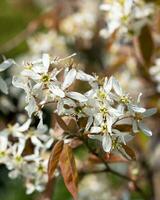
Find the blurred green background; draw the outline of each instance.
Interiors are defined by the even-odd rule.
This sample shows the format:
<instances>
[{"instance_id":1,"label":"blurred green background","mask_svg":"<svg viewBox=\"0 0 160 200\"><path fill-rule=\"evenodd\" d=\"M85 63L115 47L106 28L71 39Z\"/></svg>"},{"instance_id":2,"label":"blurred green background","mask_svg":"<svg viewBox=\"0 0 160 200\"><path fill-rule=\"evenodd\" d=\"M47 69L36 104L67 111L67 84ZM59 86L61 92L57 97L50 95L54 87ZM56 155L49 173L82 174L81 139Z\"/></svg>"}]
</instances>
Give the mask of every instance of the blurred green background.
<instances>
[{"instance_id":1,"label":"blurred green background","mask_svg":"<svg viewBox=\"0 0 160 200\"><path fill-rule=\"evenodd\" d=\"M24 30L30 22L40 16L43 11L42 7L38 6L38 1L28 0L0 0L0 46L3 50L4 45L6 46L7 42L16 36ZM25 189L23 186L23 182L20 178L16 180L12 180L8 178L7 171L4 166L0 166L0 200L29 200L36 199L39 194L35 193L31 195L25 195ZM72 199L69 193L65 187L62 179L58 178L55 189L54 194L54 200L70 200ZM3 53L6 57L10 57L15 58L20 55L25 53L28 49L27 45L25 41L21 42L21 43L11 50ZM108 174L106 178L110 180L110 184L114 189L119 188L119 184L123 181L114 176L109 175ZM131 199L136 200L141 200L139 196L133 192ZM78 150L77 155L84 153ZM128 197L124 197L123 199L128 200Z\"/></svg>"}]
</instances>

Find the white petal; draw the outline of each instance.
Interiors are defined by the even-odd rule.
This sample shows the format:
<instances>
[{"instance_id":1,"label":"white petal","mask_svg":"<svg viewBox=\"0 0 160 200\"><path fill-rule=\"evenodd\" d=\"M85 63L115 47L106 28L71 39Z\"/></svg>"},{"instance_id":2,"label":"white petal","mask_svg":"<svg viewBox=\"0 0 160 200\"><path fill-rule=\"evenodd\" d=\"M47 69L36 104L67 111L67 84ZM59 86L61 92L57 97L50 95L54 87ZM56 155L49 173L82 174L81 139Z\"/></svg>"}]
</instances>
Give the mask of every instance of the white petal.
<instances>
[{"instance_id":1,"label":"white petal","mask_svg":"<svg viewBox=\"0 0 160 200\"><path fill-rule=\"evenodd\" d=\"M137 122L136 120L133 120L132 125L132 129L134 133L135 133L139 132Z\"/></svg>"},{"instance_id":2,"label":"white petal","mask_svg":"<svg viewBox=\"0 0 160 200\"><path fill-rule=\"evenodd\" d=\"M24 149L25 145L25 140L24 139L20 139L18 144L17 155L19 155L19 157L22 153Z\"/></svg>"},{"instance_id":3,"label":"white petal","mask_svg":"<svg viewBox=\"0 0 160 200\"><path fill-rule=\"evenodd\" d=\"M1 77L0 75L0 89L4 94L8 94L8 88L6 83Z\"/></svg>"},{"instance_id":4,"label":"white petal","mask_svg":"<svg viewBox=\"0 0 160 200\"><path fill-rule=\"evenodd\" d=\"M50 148L54 141L54 138L50 138L45 144L45 148L48 149Z\"/></svg>"},{"instance_id":5,"label":"white petal","mask_svg":"<svg viewBox=\"0 0 160 200\"><path fill-rule=\"evenodd\" d=\"M45 132L47 130L47 126L43 124L43 112L41 111L40 110L37 114L40 120L38 124L37 128L39 132Z\"/></svg>"},{"instance_id":6,"label":"white petal","mask_svg":"<svg viewBox=\"0 0 160 200\"><path fill-rule=\"evenodd\" d=\"M62 88L63 90L69 87L74 81L76 77L76 70L74 69L70 69L72 70L68 70L70 71L65 75L63 85L62 83Z\"/></svg>"},{"instance_id":7,"label":"white petal","mask_svg":"<svg viewBox=\"0 0 160 200\"><path fill-rule=\"evenodd\" d=\"M18 177L20 172L21 171L19 171L16 169L14 170L10 172L9 172L8 176L12 179L14 179Z\"/></svg>"},{"instance_id":8,"label":"white petal","mask_svg":"<svg viewBox=\"0 0 160 200\"><path fill-rule=\"evenodd\" d=\"M101 127L101 125L104 121L103 116L101 113L95 113L94 116L94 121L96 125L100 125Z\"/></svg>"},{"instance_id":9,"label":"white petal","mask_svg":"<svg viewBox=\"0 0 160 200\"><path fill-rule=\"evenodd\" d=\"M63 99L64 104L67 105L71 107L76 107L76 104L74 100L68 98L64 98L66 99Z\"/></svg>"},{"instance_id":10,"label":"white petal","mask_svg":"<svg viewBox=\"0 0 160 200\"><path fill-rule=\"evenodd\" d=\"M22 132L27 131L31 123L31 119L28 119L23 125L18 128L17 127L17 131Z\"/></svg>"},{"instance_id":11,"label":"white petal","mask_svg":"<svg viewBox=\"0 0 160 200\"><path fill-rule=\"evenodd\" d=\"M85 129L87 132L90 128L93 122L93 117L89 117L86 125Z\"/></svg>"},{"instance_id":12,"label":"white petal","mask_svg":"<svg viewBox=\"0 0 160 200\"><path fill-rule=\"evenodd\" d=\"M14 60L10 59L3 61L0 65L0 72L1 72L5 70L11 66L13 64L15 64Z\"/></svg>"},{"instance_id":13,"label":"white petal","mask_svg":"<svg viewBox=\"0 0 160 200\"><path fill-rule=\"evenodd\" d=\"M34 85L32 91L33 89L33 93L35 93L41 91L42 89L43 84L44 83L40 82ZM40 91L38 91L38 90L39 90Z\"/></svg>"},{"instance_id":14,"label":"white petal","mask_svg":"<svg viewBox=\"0 0 160 200\"><path fill-rule=\"evenodd\" d=\"M53 94L53 95L58 96L62 98L66 97L65 96L65 94L62 89L61 90L58 86L54 85L50 85L49 88Z\"/></svg>"},{"instance_id":15,"label":"white petal","mask_svg":"<svg viewBox=\"0 0 160 200\"><path fill-rule=\"evenodd\" d=\"M126 133L124 136L125 143L126 142L127 142L131 141L134 137L135 136L128 134L130 133Z\"/></svg>"},{"instance_id":16,"label":"white petal","mask_svg":"<svg viewBox=\"0 0 160 200\"><path fill-rule=\"evenodd\" d=\"M111 9L111 5L107 4L101 4L100 7L101 10L108 11Z\"/></svg>"},{"instance_id":17,"label":"white petal","mask_svg":"<svg viewBox=\"0 0 160 200\"><path fill-rule=\"evenodd\" d=\"M48 70L50 63L50 58L48 54L43 54L42 59L43 64L45 68L45 72L48 72Z\"/></svg>"},{"instance_id":18,"label":"white petal","mask_svg":"<svg viewBox=\"0 0 160 200\"><path fill-rule=\"evenodd\" d=\"M112 126L113 122L111 117L107 117L107 128L109 133L113 132L112 131Z\"/></svg>"},{"instance_id":19,"label":"white petal","mask_svg":"<svg viewBox=\"0 0 160 200\"><path fill-rule=\"evenodd\" d=\"M90 133L100 133L101 131L101 127L99 127L93 126L90 131Z\"/></svg>"},{"instance_id":20,"label":"white petal","mask_svg":"<svg viewBox=\"0 0 160 200\"><path fill-rule=\"evenodd\" d=\"M37 73L31 70L24 70L24 72L23 70L21 74L24 75L22 76L28 77L34 80L38 80L41 79L41 76Z\"/></svg>"},{"instance_id":21,"label":"white petal","mask_svg":"<svg viewBox=\"0 0 160 200\"><path fill-rule=\"evenodd\" d=\"M128 107L130 109L135 112L139 113L143 113L147 110L146 109L137 105L133 104L129 104Z\"/></svg>"},{"instance_id":22,"label":"white petal","mask_svg":"<svg viewBox=\"0 0 160 200\"><path fill-rule=\"evenodd\" d=\"M132 6L133 6L133 0L126 0L125 3L124 7L124 11L125 13L123 14L127 15L130 14Z\"/></svg>"},{"instance_id":23,"label":"white petal","mask_svg":"<svg viewBox=\"0 0 160 200\"><path fill-rule=\"evenodd\" d=\"M110 77L109 81L106 76L104 84L104 89L106 93L109 93L111 91L112 87L112 77Z\"/></svg>"},{"instance_id":24,"label":"white petal","mask_svg":"<svg viewBox=\"0 0 160 200\"><path fill-rule=\"evenodd\" d=\"M148 109L143 113L143 117L149 117L153 115L157 112L157 108L150 108L152 109Z\"/></svg>"},{"instance_id":25,"label":"white petal","mask_svg":"<svg viewBox=\"0 0 160 200\"><path fill-rule=\"evenodd\" d=\"M25 108L25 109L28 113L28 114L31 119L32 114L37 110L37 107L35 99L32 97L31 96L28 104Z\"/></svg>"},{"instance_id":26,"label":"white petal","mask_svg":"<svg viewBox=\"0 0 160 200\"><path fill-rule=\"evenodd\" d=\"M115 91L117 95L122 96L123 94L122 89L118 81L113 77L112 80L114 91Z\"/></svg>"},{"instance_id":27,"label":"white petal","mask_svg":"<svg viewBox=\"0 0 160 200\"><path fill-rule=\"evenodd\" d=\"M139 104L142 96L142 92L141 94L140 92L137 98L137 103Z\"/></svg>"},{"instance_id":28,"label":"white petal","mask_svg":"<svg viewBox=\"0 0 160 200\"><path fill-rule=\"evenodd\" d=\"M89 99L87 97L77 92L68 92L67 95L69 97L80 102L85 102Z\"/></svg>"},{"instance_id":29,"label":"white petal","mask_svg":"<svg viewBox=\"0 0 160 200\"><path fill-rule=\"evenodd\" d=\"M0 151L5 151L7 147L8 143L8 141L7 137L3 136L0 136Z\"/></svg>"},{"instance_id":30,"label":"white petal","mask_svg":"<svg viewBox=\"0 0 160 200\"><path fill-rule=\"evenodd\" d=\"M108 109L110 115L114 117L119 117L123 115L124 114L117 109L115 109L111 107Z\"/></svg>"},{"instance_id":31,"label":"white petal","mask_svg":"<svg viewBox=\"0 0 160 200\"><path fill-rule=\"evenodd\" d=\"M26 194L28 195L32 194L35 190L35 185L31 183L26 183Z\"/></svg>"},{"instance_id":32,"label":"white petal","mask_svg":"<svg viewBox=\"0 0 160 200\"><path fill-rule=\"evenodd\" d=\"M27 80L21 77L19 77L13 76L12 83L15 87L20 88L25 90L27 82Z\"/></svg>"},{"instance_id":33,"label":"white petal","mask_svg":"<svg viewBox=\"0 0 160 200\"><path fill-rule=\"evenodd\" d=\"M111 36L116 30L117 29L119 28L121 24L119 20L113 20L115 21L110 21L110 23L108 25L108 32L106 37L109 36Z\"/></svg>"},{"instance_id":34,"label":"white petal","mask_svg":"<svg viewBox=\"0 0 160 200\"><path fill-rule=\"evenodd\" d=\"M43 147L43 145L39 139L35 136L32 136L31 139L32 143L38 147Z\"/></svg>"},{"instance_id":35,"label":"white petal","mask_svg":"<svg viewBox=\"0 0 160 200\"><path fill-rule=\"evenodd\" d=\"M105 152L110 152L112 147L112 141L111 137L107 134L106 136L106 133L103 137L102 142L102 146Z\"/></svg>"},{"instance_id":36,"label":"white petal","mask_svg":"<svg viewBox=\"0 0 160 200\"><path fill-rule=\"evenodd\" d=\"M139 125L140 130L145 134L148 136L152 136L152 131L147 127L146 126L144 123L140 122Z\"/></svg>"},{"instance_id":37,"label":"white petal","mask_svg":"<svg viewBox=\"0 0 160 200\"><path fill-rule=\"evenodd\" d=\"M78 70L76 77L76 79L89 82L92 81L96 80L95 79L94 77L80 70Z\"/></svg>"},{"instance_id":38,"label":"white petal","mask_svg":"<svg viewBox=\"0 0 160 200\"><path fill-rule=\"evenodd\" d=\"M65 110L64 107L64 103L61 99L57 104L57 110L56 110L58 114L58 115L62 115Z\"/></svg>"}]
</instances>

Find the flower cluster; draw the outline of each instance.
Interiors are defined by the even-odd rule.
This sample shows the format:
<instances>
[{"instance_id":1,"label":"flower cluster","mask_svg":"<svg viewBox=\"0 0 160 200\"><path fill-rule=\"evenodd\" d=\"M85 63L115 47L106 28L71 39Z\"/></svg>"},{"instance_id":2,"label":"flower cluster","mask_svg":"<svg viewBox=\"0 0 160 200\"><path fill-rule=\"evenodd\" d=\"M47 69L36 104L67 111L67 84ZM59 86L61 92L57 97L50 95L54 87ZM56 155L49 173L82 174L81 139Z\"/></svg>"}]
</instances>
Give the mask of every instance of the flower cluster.
<instances>
[{"instance_id":1,"label":"flower cluster","mask_svg":"<svg viewBox=\"0 0 160 200\"><path fill-rule=\"evenodd\" d=\"M79 8L78 12L74 12L61 21L60 26L60 31L67 36L69 36L68 40L71 42L75 42L76 40L86 43L86 47L91 46L91 40L93 39L95 31L97 20L98 22L98 2L94 1L94 2L90 0L86 1L82 0L83 1L79 2Z\"/></svg>"},{"instance_id":2,"label":"flower cluster","mask_svg":"<svg viewBox=\"0 0 160 200\"><path fill-rule=\"evenodd\" d=\"M9 126L0 132L0 164L5 164L9 171L9 177L13 179L19 177L17 176L21 176L25 179L25 183L27 190L27 194L29 194L36 190L39 191L43 191L48 180L47 173L47 168L49 156L48 151L47 151L51 146L53 142L53 136L51 136L50 132L46 126L43 130L41 129L36 129L30 126L31 124L31 119L28 119L25 123L21 125L17 123L13 125L7 125Z\"/></svg>"},{"instance_id":3,"label":"flower cluster","mask_svg":"<svg viewBox=\"0 0 160 200\"><path fill-rule=\"evenodd\" d=\"M71 67L59 68L62 63L61 59L52 61L48 54L44 54L40 60L32 62L29 65L25 67L21 74L21 78L13 77L13 84L17 87L23 88L26 93L26 102L27 104L26 109L30 118L34 114L40 117L39 128L43 127L43 115L42 109L46 104L55 103L56 105L53 111L57 113L60 116L71 116L78 120L81 118L87 118L86 126L84 131L89 132L88 137L102 141L102 145L105 152L109 152L115 148L119 148L120 144L125 143L137 132L141 131L150 137L153 133L147 128L143 122L143 118L153 115L156 111L156 109L146 109L140 106L140 98L141 94L138 96L137 101L133 101L122 89L118 81L113 77L107 78L101 78L95 75L90 75L80 70ZM85 81L91 88L83 94L79 92L70 90L71 86L77 80ZM133 128L128 132L123 132L118 129L118 125L127 123Z\"/></svg>"},{"instance_id":4,"label":"flower cluster","mask_svg":"<svg viewBox=\"0 0 160 200\"><path fill-rule=\"evenodd\" d=\"M100 6L100 9L106 11L106 28L101 30L100 34L106 38L110 37L114 32L118 32L118 34L120 38L125 35L132 36L139 33L140 30L142 26L149 22L151 17L154 13L155 9L154 4L150 3L146 4L147 3L142 0L115 0L111 1L108 1Z\"/></svg>"},{"instance_id":5,"label":"flower cluster","mask_svg":"<svg viewBox=\"0 0 160 200\"><path fill-rule=\"evenodd\" d=\"M28 194L36 190L43 191L48 180L47 173L47 166L50 153L50 149L53 144L53 133L51 136L51 130L48 130L47 126L43 124L43 107L52 104L53 112L60 117L72 117L78 125L79 120L86 119L84 127L79 127L79 130L68 140L65 133L61 138L68 142L75 138L87 135L89 140L93 139L99 143L100 142L103 151L108 153L116 149L121 150L123 145L125 145L138 132L142 132L148 136L152 135L151 131L144 123L144 119L152 115L156 112L156 109L146 109L140 106L140 101L141 93L135 102L130 96L123 91L118 81L114 77L106 78L108 77L102 78L94 74L91 75L73 67L73 63L69 62L66 65L66 60L74 55L72 55L63 59L54 58L53 60L48 54L43 54L41 59L26 63L19 77L14 76L12 81L14 86L22 89L25 91L26 101L26 106L25 108L28 113L29 118L25 123L21 125L18 123L9 126L0 132L0 163L4 163L9 170L9 177L14 178L21 176L25 178L26 185ZM76 80L78 81L85 82L88 89L85 93L81 93L76 90ZM31 127L32 117L35 115L39 117L39 122L37 128Z\"/></svg>"},{"instance_id":6,"label":"flower cluster","mask_svg":"<svg viewBox=\"0 0 160 200\"><path fill-rule=\"evenodd\" d=\"M58 35L56 31L52 30L46 33L40 33L36 34L29 38L28 37L27 43L32 54L32 55L36 54L36 55L42 52L49 52L53 54L59 55L59 56L67 54L67 50L65 38L64 36Z\"/></svg>"}]
</instances>

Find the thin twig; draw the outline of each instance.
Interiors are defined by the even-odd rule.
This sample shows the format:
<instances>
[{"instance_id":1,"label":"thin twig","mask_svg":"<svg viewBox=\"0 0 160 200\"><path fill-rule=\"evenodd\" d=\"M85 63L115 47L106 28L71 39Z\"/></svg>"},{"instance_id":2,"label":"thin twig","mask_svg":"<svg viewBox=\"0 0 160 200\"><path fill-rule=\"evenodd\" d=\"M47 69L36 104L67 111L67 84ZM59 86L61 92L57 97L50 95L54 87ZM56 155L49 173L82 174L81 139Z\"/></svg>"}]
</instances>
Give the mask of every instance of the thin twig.
<instances>
[{"instance_id":1,"label":"thin twig","mask_svg":"<svg viewBox=\"0 0 160 200\"><path fill-rule=\"evenodd\" d=\"M101 159L101 160L104 164L106 168L105 171L105 172L110 173L119 177L127 181L132 182L134 186L136 191L139 193L144 200L148 200L148 198L141 188L138 186L137 182L130 177L120 173L110 168L110 167L103 157L103 156L100 155L96 152L94 151L96 150L92 149L88 143L88 141L87 141L82 138L79 139L83 140L84 143L91 153L95 155L96 156Z\"/></svg>"}]
</instances>

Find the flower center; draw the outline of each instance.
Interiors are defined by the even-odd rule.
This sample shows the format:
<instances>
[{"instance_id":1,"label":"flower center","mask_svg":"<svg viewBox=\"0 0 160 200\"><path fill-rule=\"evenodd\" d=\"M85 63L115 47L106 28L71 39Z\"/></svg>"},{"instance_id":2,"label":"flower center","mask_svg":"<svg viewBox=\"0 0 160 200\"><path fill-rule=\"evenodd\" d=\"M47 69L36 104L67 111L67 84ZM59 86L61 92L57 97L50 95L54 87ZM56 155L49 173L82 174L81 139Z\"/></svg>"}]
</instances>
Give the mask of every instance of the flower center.
<instances>
[{"instance_id":1,"label":"flower center","mask_svg":"<svg viewBox=\"0 0 160 200\"><path fill-rule=\"evenodd\" d=\"M128 104L130 101L129 97L127 96L122 96L120 100L121 103Z\"/></svg>"},{"instance_id":2,"label":"flower center","mask_svg":"<svg viewBox=\"0 0 160 200\"><path fill-rule=\"evenodd\" d=\"M83 113L82 112L82 107L78 106L80 107L76 107L75 110L77 114Z\"/></svg>"},{"instance_id":3,"label":"flower center","mask_svg":"<svg viewBox=\"0 0 160 200\"><path fill-rule=\"evenodd\" d=\"M126 23L127 22L129 18L128 15L124 15L121 17L121 21L124 23Z\"/></svg>"},{"instance_id":4,"label":"flower center","mask_svg":"<svg viewBox=\"0 0 160 200\"><path fill-rule=\"evenodd\" d=\"M119 0L119 2L123 7L125 3L125 0Z\"/></svg>"},{"instance_id":5,"label":"flower center","mask_svg":"<svg viewBox=\"0 0 160 200\"><path fill-rule=\"evenodd\" d=\"M42 82L47 83L50 81L50 76L48 74L44 74L43 76L42 74Z\"/></svg>"},{"instance_id":6,"label":"flower center","mask_svg":"<svg viewBox=\"0 0 160 200\"><path fill-rule=\"evenodd\" d=\"M34 67L30 64L29 64L24 67L24 68L28 70L32 70L32 67Z\"/></svg>"},{"instance_id":7,"label":"flower center","mask_svg":"<svg viewBox=\"0 0 160 200\"><path fill-rule=\"evenodd\" d=\"M101 130L103 133L108 132L107 124L103 124L101 127Z\"/></svg>"},{"instance_id":8,"label":"flower center","mask_svg":"<svg viewBox=\"0 0 160 200\"><path fill-rule=\"evenodd\" d=\"M98 93L98 98L99 96L100 100L102 100L106 99L106 95L107 96L105 92L100 90Z\"/></svg>"},{"instance_id":9,"label":"flower center","mask_svg":"<svg viewBox=\"0 0 160 200\"><path fill-rule=\"evenodd\" d=\"M45 168L40 164L38 167L38 169L37 169L39 173L41 173L45 172Z\"/></svg>"},{"instance_id":10,"label":"flower center","mask_svg":"<svg viewBox=\"0 0 160 200\"><path fill-rule=\"evenodd\" d=\"M135 120L140 121L144 118L143 117L140 113L135 113L135 118L134 116Z\"/></svg>"},{"instance_id":11,"label":"flower center","mask_svg":"<svg viewBox=\"0 0 160 200\"><path fill-rule=\"evenodd\" d=\"M4 157L6 154L4 151L1 151L0 154L0 158Z\"/></svg>"},{"instance_id":12,"label":"flower center","mask_svg":"<svg viewBox=\"0 0 160 200\"><path fill-rule=\"evenodd\" d=\"M16 156L15 159L17 163L21 163L23 160L22 156Z\"/></svg>"},{"instance_id":13,"label":"flower center","mask_svg":"<svg viewBox=\"0 0 160 200\"><path fill-rule=\"evenodd\" d=\"M100 111L105 117L108 113L108 109L104 107L102 107L101 106Z\"/></svg>"}]
</instances>

